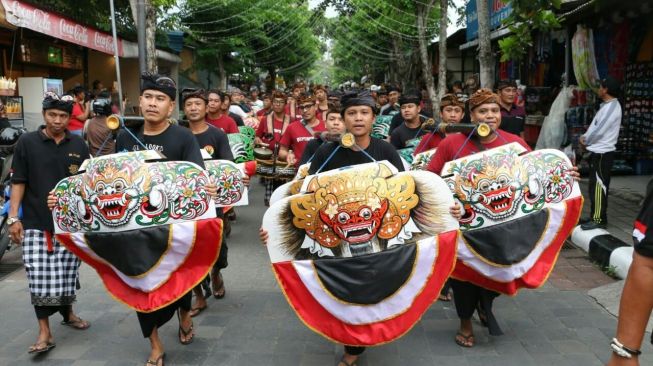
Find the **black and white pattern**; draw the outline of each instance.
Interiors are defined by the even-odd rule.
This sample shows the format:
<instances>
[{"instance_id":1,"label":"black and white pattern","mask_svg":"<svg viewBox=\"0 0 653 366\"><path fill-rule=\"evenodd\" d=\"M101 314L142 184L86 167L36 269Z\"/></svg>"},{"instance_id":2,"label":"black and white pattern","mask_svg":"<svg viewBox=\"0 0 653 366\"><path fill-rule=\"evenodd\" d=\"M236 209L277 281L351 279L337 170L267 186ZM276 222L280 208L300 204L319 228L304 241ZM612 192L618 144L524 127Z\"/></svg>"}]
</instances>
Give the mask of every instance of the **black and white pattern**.
<instances>
[{"instance_id":1,"label":"black and white pattern","mask_svg":"<svg viewBox=\"0 0 653 366\"><path fill-rule=\"evenodd\" d=\"M25 230L25 236L23 244L23 260L27 274L32 304L36 306L52 306L71 305L75 300L75 294L78 276L78 269L80 265L80 260L53 237L52 240L53 252L48 253L46 234L43 230Z\"/></svg>"}]
</instances>

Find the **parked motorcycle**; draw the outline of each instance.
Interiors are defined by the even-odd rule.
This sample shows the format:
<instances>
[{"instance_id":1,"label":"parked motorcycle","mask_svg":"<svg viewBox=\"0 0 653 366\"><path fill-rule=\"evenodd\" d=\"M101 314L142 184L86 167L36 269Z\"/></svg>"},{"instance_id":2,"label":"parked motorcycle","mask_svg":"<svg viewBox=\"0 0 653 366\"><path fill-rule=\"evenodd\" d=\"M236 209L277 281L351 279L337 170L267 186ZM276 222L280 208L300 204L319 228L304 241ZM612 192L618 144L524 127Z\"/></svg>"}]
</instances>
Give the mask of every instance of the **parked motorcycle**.
<instances>
[{"instance_id":1,"label":"parked motorcycle","mask_svg":"<svg viewBox=\"0 0 653 366\"><path fill-rule=\"evenodd\" d=\"M20 136L27 131L25 128L7 127L0 131L0 162L1 166L0 171L0 202L0 260L11 247L7 222L10 204L9 200L10 196L11 186L10 180L11 176L11 170L14 148ZM19 209L19 217L22 217L22 210Z\"/></svg>"}]
</instances>

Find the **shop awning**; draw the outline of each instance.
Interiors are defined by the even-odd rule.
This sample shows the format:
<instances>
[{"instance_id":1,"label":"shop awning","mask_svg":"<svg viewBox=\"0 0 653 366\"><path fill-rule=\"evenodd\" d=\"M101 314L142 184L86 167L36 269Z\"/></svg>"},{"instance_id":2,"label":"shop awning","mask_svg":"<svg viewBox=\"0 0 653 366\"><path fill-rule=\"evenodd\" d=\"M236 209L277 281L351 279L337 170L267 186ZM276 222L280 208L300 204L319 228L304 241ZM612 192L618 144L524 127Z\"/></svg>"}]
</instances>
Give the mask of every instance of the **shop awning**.
<instances>
[{"instance_id":1,"label":"shop awning","mask_svg":"<svg viewBox=\"0 0 653 366\"><path fill-rule=\"evenodd\" d=\"M511 31L507 28L502 28L494 31L490 33L490 39L493 40L500 38L511 33ZM478 46L478 38L474 40L463 44L458 48L461 50L463 50Z\"/></svg>"},{"instance_id":2,"label":"shop awning","mask_svg":"<svg viewBox=\"0 0 653 366\"><path fill-rule=\"evenodd\" d=\"M3 17L12 26L27 28L37 32L75 44L109 54L114 55L114 46L113 37L109 34L97 30L88 26L82 25L53 13L37 8L30 4L16 0L0 0L4 8ZM123 41L118 39L118 52L121 57L123 54Z\"/></svg>"}]
</instances>

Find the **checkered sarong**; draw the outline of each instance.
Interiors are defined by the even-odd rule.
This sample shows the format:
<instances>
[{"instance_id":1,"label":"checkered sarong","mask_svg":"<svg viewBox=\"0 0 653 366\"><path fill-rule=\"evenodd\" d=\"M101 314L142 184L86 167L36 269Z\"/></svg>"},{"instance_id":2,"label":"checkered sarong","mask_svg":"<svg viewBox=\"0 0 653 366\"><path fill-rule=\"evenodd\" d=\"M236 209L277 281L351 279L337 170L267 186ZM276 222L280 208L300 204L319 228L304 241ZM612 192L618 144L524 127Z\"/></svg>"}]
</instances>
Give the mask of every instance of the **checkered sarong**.
<instances>
[{"instance_id":1,"label":"checkered sarong","mask_svg":"<svg viewBox=\"0 0 653 366\"><path fill-rule=\"evenodd\" d=\"M264 202L267 204L268 203L273 192L275 190L285 182L280 180L269 178L264 178L265 192L264 198Z\"/></svg>"},{"instance_id":2,"label":"checkered sarong","mask_svg":"<svg viewBox=\"0 0 653 366\"><path fill-rule=\"evenodd\" d=\"M80 265L80 260L70 252L52 236L52 250L49 254L45 231L29 229L25 231L25 237L23 243L23 260L27 274L32 304L36 306L59 306L72 304L75 300L75 294L78 276L78 269Z\"/></svg>"}]
</instances>

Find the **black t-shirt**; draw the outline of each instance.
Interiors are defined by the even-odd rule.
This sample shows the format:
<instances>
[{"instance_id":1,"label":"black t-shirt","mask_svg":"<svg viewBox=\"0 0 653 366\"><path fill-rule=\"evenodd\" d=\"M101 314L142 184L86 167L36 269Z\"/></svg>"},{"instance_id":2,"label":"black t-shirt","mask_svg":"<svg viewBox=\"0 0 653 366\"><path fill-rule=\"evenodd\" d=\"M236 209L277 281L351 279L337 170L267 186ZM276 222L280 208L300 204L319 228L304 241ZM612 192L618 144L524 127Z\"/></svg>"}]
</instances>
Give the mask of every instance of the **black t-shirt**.
<instances>
[{"instance_id":1,"label":"black t-shirt","mask_svg":"<svg viewBox=\"0 0 653 366\"><path fill-rule=\"evenodd\" d=\"M650 192L645 199L640 212L637 217L634 226L633 238L634 242L634 248L637 253L646 257L653 258L653 192Z\"/></svg>"},{"instance_id":2,"label":"black t-shirt","mask_svg":"<svg viewBox=\"0 0 653 366\"><path fill-rule=\"evenodd\" d=\"M524 116L502 116L501 123L499 128L505 131L519 136L524 130L525 120Z\"/></svg>"},{"instance_id":3,"label":"black t-shirt","mask_svg":"<svg viewBox=\"0 0 653 366\"><path fill-rule=\"evenodd\" d=\"M300 165L307 163L312 158L314 158L314 155L323 143L324 141L320 138L316 138L311 140L310 140L306 146L302 154L299 164Z\"/></svg>"},{"instance_id":4,"label":"black t-shirt","mask_svg":"<svg viewBox=\"0 0 653 366\"><path fill-rule=\"evenodd\" d=\"M244 122L242 118L238 115L234 113L230 112L227 114L235 121L237 126L244 126Z\"/></svg>"},{"instance_id":5,"label":"black t-shirt","mask_svg":"<svg viewBox=\"0 0 653 366\"><path fill-rule=\"evenodd\" d=\"M404 123L403 123L391 133L390 143L397 149L402 149L407 147L406 142L412 139L414 139L423 135L427 132L421 129L421 125L415 128L410 128Z\"/></svg>"},{"instance_id":6,"label":"black t-shirt","mask_svg":"<svg viewBox=\"0 0 653 366\"><path fill-rule=\"evenodd\" d=\"M160 152L170 161L187 161L195 163L203 168L204 165L198 143L195 137L189 129L177 125L171 124L168 128L158 135L143 135L143 128L136 132L135 134L143 143L147 149L154 150ZM121 131L118 135L116 142L116 151L119 152L143 150L143 147L126 131Z\"/></svg>"},{"instance_id":7,"label":"black t-shirt","mask_svg":"<svg viewBox=\"0 0 653 366\"><path fill-rule=\"evenodd\" d=\"M389 136L393 134L392 133L396 128L400 126L405 122L402 116L401 117L401 113L396 113L392 118L389 130ZM421 112L420 113L420 122L425 122L428 117L427 117L423 111Z\"/></svg>"},{"instance_id":8,"label":"black t-shirt","mask_svg":"<svg viewBox=\"0 0 653 366\"><path fill-rule=\"evenodd\" d=\"M47 206L47 198L49 193L61 179L76 174L83 161L89 158L89 150L83 139L66 131L66 136L59 144L44 134L42 125L38 130L24 134L20 138L15 148L12 166L13 172L11 181L15 184L25 184L25 193L22 201L23 215L22 221L24 229L31 229L53 231L54 227L51 212Z\"/></svg>"},{"instance_id":9,"label":"black t-shirt","mask_svg":"<svg viewBox=\"0 0 653 366\"><path fill-rule=\"evenodd\" d=\"M385 109L384 109L381 115L390 115L394 113L399 113L400 111L399 107L395 105L392 105Z\"/></svg>"},{"instance_id":10,"label":"black t-shirt","mask_svg":"<svg viewBox=\"0 0 653 366\"><path fill-rule=\"evenodd\" d=\"M208 129L200 134L194 134L195 138L196 138L200 148L204 149L215 159L228 160L233 161L234 159L232 151L231 151L227 135L222 130L211 125L208 125Z\"/></svg>"},{"instance_id":11,"label":"black t-shirt","mask_svg":"<svg viewBox=\"0 0 653 366\"><path fill-rule=\"evenodd\" d=\"M372 162L369 157L362 152L342 147L338 143L331 142L329 143L324 143L317 151L309 169L309 174L315 174L333 152L334 149L338 148L338 150L326 164L321 171L327 171L353 165L368 163ZM404 170L402 161L394 147L386 141L371 137L370 145L364 151L377 161L387 160L400 171Z\"/></svg>"}]
</instances>

